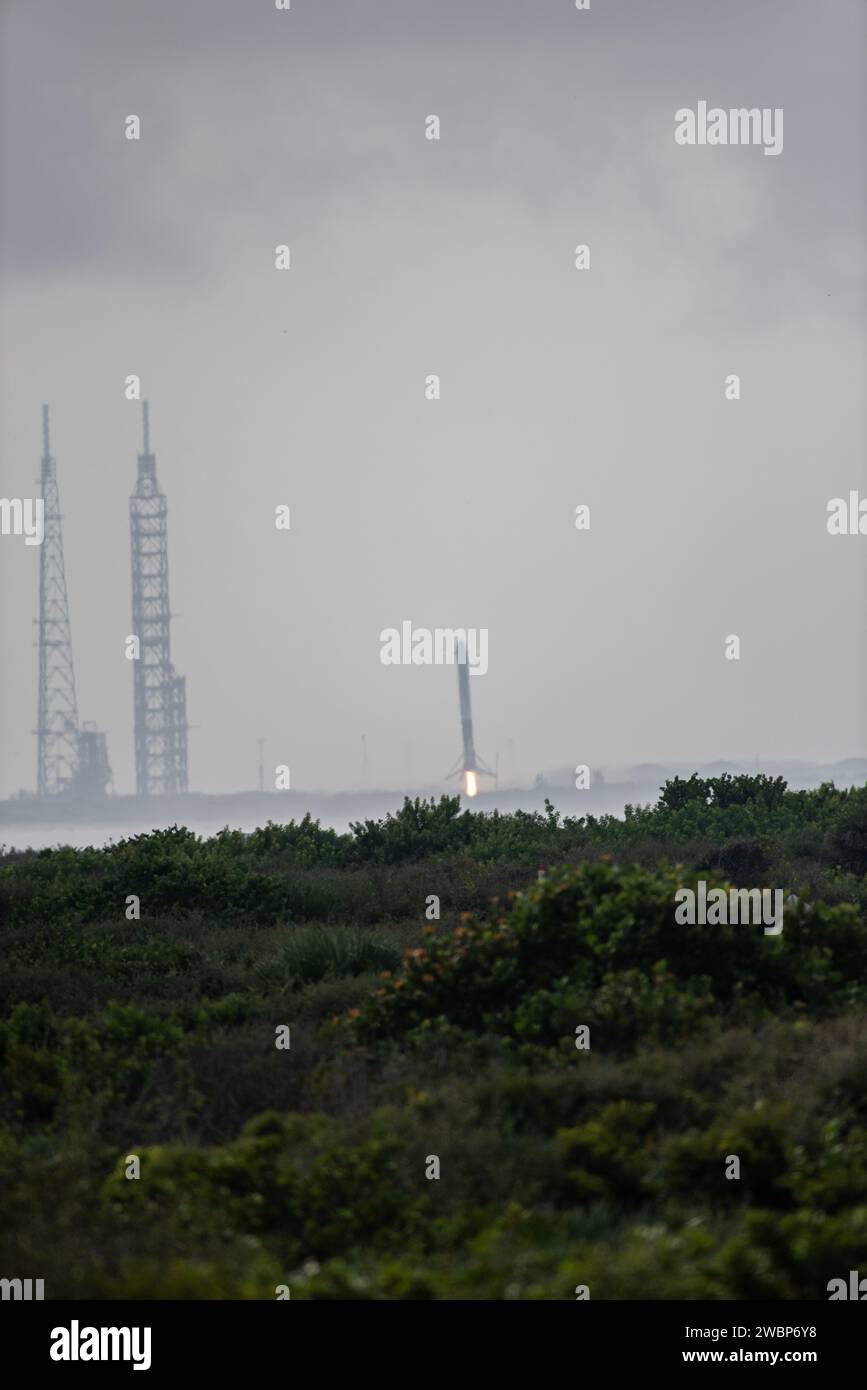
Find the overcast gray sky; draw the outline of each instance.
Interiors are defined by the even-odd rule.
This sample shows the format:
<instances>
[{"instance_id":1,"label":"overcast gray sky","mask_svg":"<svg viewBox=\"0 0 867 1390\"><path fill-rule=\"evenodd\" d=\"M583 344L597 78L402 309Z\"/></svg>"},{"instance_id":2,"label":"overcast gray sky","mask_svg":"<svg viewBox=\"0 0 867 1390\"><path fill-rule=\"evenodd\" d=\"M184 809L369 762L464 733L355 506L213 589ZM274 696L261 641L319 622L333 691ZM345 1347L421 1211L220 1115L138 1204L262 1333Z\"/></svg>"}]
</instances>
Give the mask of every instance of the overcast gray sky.
<instances>
[{"instance_id":1,"label":"overcast gray sky","mask_svg":"<svg viewBox=\"0 0 867 1390\"><path fill-rule=\"evenodd\" d=\"M40 456L40 404L49 402L60 486L80 716L105 727L118 791L133 791L128 497L135 480L141 409L123 399L126 374L141 375L161 486L168 498L174 665L187 676L191 788L211 792L255 785L257 736L299 787L356 787L365 732L375 784L405 782L409 741L417 781L441 778L460 752L454 670L381 665L379 630L398 625L488 627L489 673L472 681L478 753L489 762L515 738L524 775L566 764L749 757L834 759L867 753L866 538L827 535L827 501L867 485L865 473L865 9L860 0L596 1L582 14L567 0L294 0L287 14L267 0L2 0L0 494L33 497ZM35 785L37 548L0 538L0 795ZM722 107L784 108L784 149L676 146L673 113L703 100ZM742 400L724 400L726 374L741 375ZM576 504L591 505L591 531L574 530ZM277 504L292 506L292 531L274 529ZM277 244L291 245L291 271L273 269ZM424 400L427 374L441 375L442 400ZM574 247L591 245L591 270L575 271ZM127 114L142 118L141 141L123 139ZM741 636L741 662L724 660L724 639ZM428 114L441 117L440 142L423 138Z\"/></svg>"}]
</instances>

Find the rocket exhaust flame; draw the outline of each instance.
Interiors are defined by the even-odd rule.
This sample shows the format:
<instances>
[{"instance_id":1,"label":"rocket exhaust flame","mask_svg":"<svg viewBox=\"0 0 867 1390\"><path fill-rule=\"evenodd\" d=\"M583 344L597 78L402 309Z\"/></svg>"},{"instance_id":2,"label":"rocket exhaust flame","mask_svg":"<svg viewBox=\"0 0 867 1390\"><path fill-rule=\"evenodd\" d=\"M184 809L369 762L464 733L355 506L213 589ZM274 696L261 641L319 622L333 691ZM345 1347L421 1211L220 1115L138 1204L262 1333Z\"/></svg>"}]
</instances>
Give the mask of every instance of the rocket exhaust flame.
<instances>
[{"instance_id":1,"label":"rocket exhaust flame","mask_svg":"<svg viewBox=\"0 0 867 1390\"><path fill-rule=\"evenodd\" d=\"M478 789L476 773L472 770L465 770L465 789L467 797L476 797Z\"/></svg>"}]
</instances>

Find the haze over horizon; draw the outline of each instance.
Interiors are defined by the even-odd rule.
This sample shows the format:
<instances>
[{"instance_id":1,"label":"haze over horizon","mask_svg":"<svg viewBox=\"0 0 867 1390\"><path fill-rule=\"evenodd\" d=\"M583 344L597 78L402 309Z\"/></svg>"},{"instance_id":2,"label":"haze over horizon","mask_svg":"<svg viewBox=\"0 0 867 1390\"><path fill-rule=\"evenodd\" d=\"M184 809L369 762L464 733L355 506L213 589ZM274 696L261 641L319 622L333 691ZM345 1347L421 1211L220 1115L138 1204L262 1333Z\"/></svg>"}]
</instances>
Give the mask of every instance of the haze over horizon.
<instances>
[{"instance_id":1,"label":"haze over horizon","mask_svg":"<svg viewBox=\"0 0 867 1390\"><path fill-rule=\"evenodd\" d=\"M863 189L866 12L857 3L774 3L602 5L580 14L566 3L295 2L287 13L214 1L10 1L1 8L0 494L33 497L41 450L41 405L49 401L60 491L79 714L106 730L117 792L134 791L128 502L141 443L141 406L124 398L125 377L140 375L160 486L167 497L173 664L187 678L191 790L228 793L254 787L260 735L269 767L291 765L293 785L331 791L358 788L365 734L373 786L439 784L461 750L454 668L383 666L379 632L400 625L488 628L489 671L471 682L477 751L489 763L515 749L523 777L560 766L768 759L828 762L867 756L866 542L827 534L827 501L866 489ZM35 786L37 548L0 538L0 798ZM783 108L784 149L678 147L673 113L705 99L722 107ZM275 271L275 246L291 246L292 270ZM141 117L141 141L123 138L127 114ZM724 659L726 635L741 636L741 660ZM575 271L577 243L590 244L591 269ZM741 376L741 400L724 399L727 374ZM591 530L575 530L575 506L590 505ZM428 374L441 376L442 399L425 400ZM291 506L291 531L274 528L279 504ZM441 140L424 139L428 114L440 116Z\"/></svg>"}]
</instances>

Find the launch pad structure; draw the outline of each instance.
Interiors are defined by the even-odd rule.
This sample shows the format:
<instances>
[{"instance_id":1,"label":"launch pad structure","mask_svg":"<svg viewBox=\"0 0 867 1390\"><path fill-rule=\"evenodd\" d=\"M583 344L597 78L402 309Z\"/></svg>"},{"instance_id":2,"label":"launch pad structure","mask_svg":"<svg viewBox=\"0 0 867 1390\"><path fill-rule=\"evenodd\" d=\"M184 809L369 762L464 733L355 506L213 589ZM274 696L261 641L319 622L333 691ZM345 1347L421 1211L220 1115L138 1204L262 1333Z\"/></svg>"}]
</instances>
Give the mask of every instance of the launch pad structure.
<instances>
[{"instance_id":1,"label":"launch pad structure","mask_svg":"<svg viewBox=\"0 0 867 1390\"><path fill-rule=\"evenodd\" d=\"M39 587L39 611L37 621L38 674L37 749L37 795L42 798L71 795L102 798L111 779L105 735L89 723L79 726L71 636L56 462L50 452L49 405L42 406L43 448L39 483L44 512L44 531L40 554Z\"/></svg>"},{"instance_id":2,"label":"launch pad structure","mask_svg":"<svg viewBox=\"0 0 867 1390\"><path fill-rule=\"evenodd\" d=\"M150 451L148 402L143 402L143 452L138 455L137 481L130 499L132 574L132 624L139 648L134 664L134 714L136 785L139 796L172 795L188 791L188 737L185 678L177 674L171 662L166 500L157 483L155 455Z\"/></svg>"},{"instance_id":3,"label":"launch pad structure","mask_svg":"<svg viewBox=\"0 0 867 1390\"><path fill-rule=\"evenodd\" d=\"M136 784L138 796L177 795L188 791L188 758L185 678L176 673L171 661L167 537L167 503L157 484L155 455L150 451L148 403L143 401L144 451L139 454L136 484L130 499L133 631L138 647L134 654L134 712ZM43 447L39 482L44 530L40 553L38 631L37 798L102 799L112 780L105 735L90 722L79 724L56 462L50 450L48 405L42 409Z\"/></svg>"}]
</instances>

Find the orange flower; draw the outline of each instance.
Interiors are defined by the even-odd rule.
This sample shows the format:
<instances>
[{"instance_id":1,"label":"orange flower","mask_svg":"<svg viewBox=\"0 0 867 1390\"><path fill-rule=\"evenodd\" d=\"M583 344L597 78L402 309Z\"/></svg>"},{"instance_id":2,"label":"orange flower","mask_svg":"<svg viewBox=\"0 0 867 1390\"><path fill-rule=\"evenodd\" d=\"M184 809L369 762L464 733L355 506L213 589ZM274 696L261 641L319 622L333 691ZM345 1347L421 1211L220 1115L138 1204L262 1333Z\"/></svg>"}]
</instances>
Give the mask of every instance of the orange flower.
<instances>
[{"instance_id":1,"label":"orange flower","mask_svg":"<svg viewBox=\"0 0 867 1390\"><path fill-rule=\"evenodd\" d=\"M431 973L426 973L421 976L422 981L428 983L433 982L434 977Z\"/></svg>"}]
</instances>

